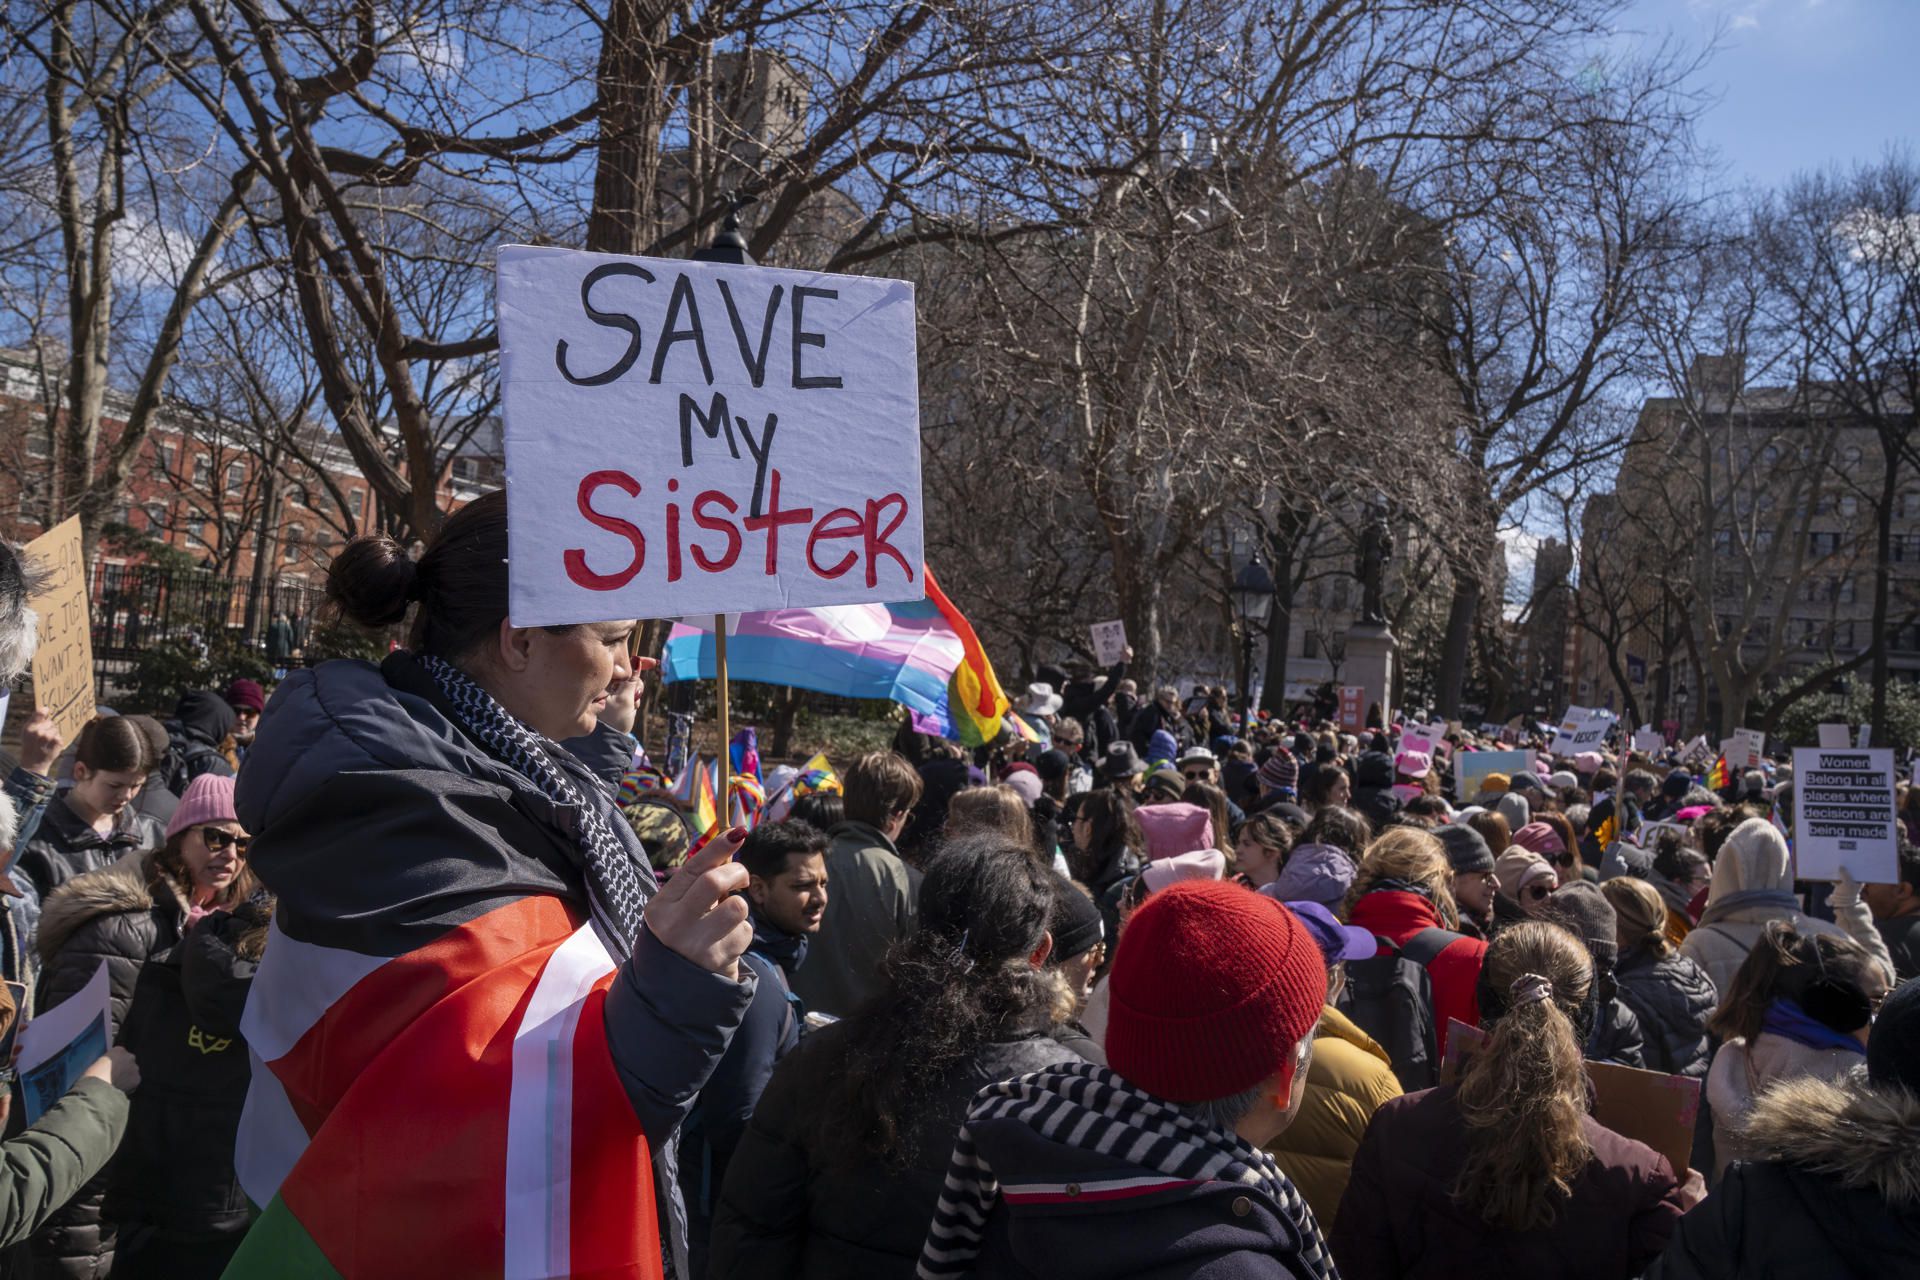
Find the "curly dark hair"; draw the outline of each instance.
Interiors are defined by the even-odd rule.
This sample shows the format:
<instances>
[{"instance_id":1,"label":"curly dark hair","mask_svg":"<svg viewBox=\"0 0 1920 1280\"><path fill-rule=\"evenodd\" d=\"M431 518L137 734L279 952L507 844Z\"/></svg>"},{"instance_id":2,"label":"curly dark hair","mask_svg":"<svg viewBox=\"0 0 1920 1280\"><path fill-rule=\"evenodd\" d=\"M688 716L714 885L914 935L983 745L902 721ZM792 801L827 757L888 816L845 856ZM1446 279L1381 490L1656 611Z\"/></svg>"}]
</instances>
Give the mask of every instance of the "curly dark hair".
<instances>
[{"instance_id":1,"label":"curly dark hair","mask_svg":"<svg viewBox=\"0 0 1920 1280\"><path fill-rule=\"evenodd\" d=\"M886 990L845 1021L836 1081L811 1118L814 1149L842 1168L875 1159L894 1170L908 1167L918 1155L918 1130L936 1110L952 1069L982 1046L1028 1026L1046 1026L1071 999L1057 973L1027 963L1049 926L1055 900L1053 874L1027 847L996 832L984 832L945 844L932 858L920 891L916 932L892 946L884 964Z\"/></svg>"}]
</instances>

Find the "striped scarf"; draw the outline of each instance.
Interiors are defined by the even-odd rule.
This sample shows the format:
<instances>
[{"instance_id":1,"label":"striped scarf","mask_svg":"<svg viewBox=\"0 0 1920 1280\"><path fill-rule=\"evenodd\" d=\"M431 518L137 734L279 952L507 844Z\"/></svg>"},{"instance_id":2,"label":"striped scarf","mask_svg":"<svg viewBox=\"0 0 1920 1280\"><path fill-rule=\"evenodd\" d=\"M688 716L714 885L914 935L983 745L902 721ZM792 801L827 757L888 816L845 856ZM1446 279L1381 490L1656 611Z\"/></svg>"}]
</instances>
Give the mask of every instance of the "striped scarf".
<instances>
[{"instance_id":1,"label":"striped scarf","mask_svg":"<svg viewBox=\"0 0 1920 1280\"><path fill-rule=\"evenodd\" d=\"M420 655L418 659L454 710L460 727L492 754L532 782L550 801L578 813L579 824L576 839L585 863L590 912L598 934L618 964L628 958L638 934L647 895L630 856L600 812L550 755L562 749L507 712L494 698L459 669L434 655Z\"/></svg>"},{"instance_id":2,"label":"striped scarf","mask_svg":"<svg viewBox=\"0 0 1920 1280\"><path fill-rule=\"evenodd\" d=\"M1281 1208L1303 1238L1298 1260L1315 1280L1338 1280L1338 1273L1310 1209L1269 1154L1137 1089L1106 1066L1072 1062L988 1086L977 1095L959 1135L917 1271L921 1280L969 1276L979 1252L985 1223L1001 1193L1000 1178L973 1146L972 1125L1012 1116L1044 1137L1084 1150L1113 1155L1173 1179L1236 1182L1263 1191Z\"/></svg>"}]
</instances>

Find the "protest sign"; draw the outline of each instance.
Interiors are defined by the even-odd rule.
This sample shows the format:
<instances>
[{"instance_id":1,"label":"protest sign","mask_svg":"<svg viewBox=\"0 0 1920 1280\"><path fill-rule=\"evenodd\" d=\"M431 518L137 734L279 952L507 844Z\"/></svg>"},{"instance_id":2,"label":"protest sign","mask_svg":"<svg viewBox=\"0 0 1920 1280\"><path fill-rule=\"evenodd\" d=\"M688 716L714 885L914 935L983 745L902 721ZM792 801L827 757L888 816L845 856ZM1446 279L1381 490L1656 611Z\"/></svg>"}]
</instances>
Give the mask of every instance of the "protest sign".
<instances>
[{"instance_id":1,"label":"protest sign","mask_svg":"<svg viewBox=\"0 0 1920 1280\"><path fill-rule=\"evenodd\" d=\"M1855 744L1856 749L1866 749L1870 747L1872 735L1872 725L1862 724L1858 729Z\"/></svg>"},{"instance_id":2,"label":"protest sign","mask_svg":"<svg viewBox=\"0 0 1920 1280\"><path fill-rule=\"evenodd\" d=\"M1818 746L1823 749L1834 750L1844 750L1850 746L1848 725L1843 724L1820 724L1818 728Z\"/></svg>"},{"instance_id":3,"label":"protest sign","mask_svg":"<svg viewBox=\"0 0 1920 1280\"><path fill-rule=\"evenodd\" d=\"M1642 1143L1665 1156L1674 1170L1683 1172L1689 1165L1703 1082L1699 1079L1667 1074L1590 1060L1585 1065L1594 1089L1593 1119L1608 1129Z\"/></svg>"},{"instance_id":4,"label":"protest sign","mask_svg":"<svg viewBox=\"0 0 1920 1280\"><path fill-rule=\"evenodd\" d=\"M1124 620L1116 620L1092 624L1090 634L1097 664L1104 668L1109 668L1124 660L1127 644Z\"/></svg>"},{"instance_id":5,"label":"protest sign","mask_svg":"<svg viewBox=\"0 0 1920 1280\"><path fill-rule=\"evenodd\" d=\"M1697 735L1681 749L1682 761L1690 766L1703 766L1711 761L1707 740L1704 735Z\"/></svg>"},{"instance_id":6,"label":"protest sign","mask_svg":"<svg viewBox=\"0 0 1920 1280\"><path fill-rule=\"evenodd\" d=\"M1745 728L1736 728L1731 739L1733 748L1727 757L1729 766L1745 769L1757 769L1763 764L1766 735L1763 731Z\"/></svg>"},{"instance_id":7,"label":"protest sign","mask_svg":"<svg viewBox=\"0 0 1920 1280\"><path fill-rule=\"evenodd\" d=\"M1898 830L1895 808L1893 751L1889 750L1801 748L1794 751L1794 848L1798 878L1813 880L1836 880L1843 866L1855 881L1866 883L1895 883L1898 879Z\"/></svg>"},{"instance_id":8,"label":"protest sign","mask_svg":"<svg viewBox=\"0 0 1920 1280\"><path fill-rule=\"evenodd\" d=\"M87 577L79 518L75 516L27 544L24 552L51 573L49 587L29 602L39 616L39 640L32 664L36 708L52 717L62 738L70 741L95 714L94 671L87 603Z\"/></svg>"},{"instance_id":9,"label":"protest sign","mask_svg":"<svg viewBox=\"0 0 1920 1280\"><path fill-rule=\"evenodd\" d=\"M1657 755L1665 750L1666 740L1662 734L1649 728L1644 728L1632 734L1632 748L1649 756Z\"/></svg>"},{"instance_id":10,"label":"protest sign","mask_svg":"<svg viewBox=\"0 0 1920 1280\"><path fill-rule=\"evenodd\" d=\"M1434 749L1434 741L1424 730L1416 731L1410 730L1402 736L1399 746L1400 753L1418 752L1432 756Z\"/></svg>"},{"instance_id":11,"label":"protest sign","mask_svg":"<svg viewBox=\"0 0 1920 1280\"><path fill-rule=\"evenodd\" d=\"M1501 773L1509 776L1532 769L1535 753L1530 750L1455 752L1456 797L1461 804L1468 803L1481 789L1488 774Z\"/></svg>"},{"instance_id":12,"label":"protest sign","mask_svg":"<svg viewBox=\"0 0 1920 1280\"><path fill-rule=\"evenodd\" d=\"M1610 717L1604 712L1571 705L1563 716L1549 748L1549 754L1556 756L1572 756L1587 751L1598 749L1611 723Z\"/></svg>"},{"instance_id":13,"label":"protest sign","mask_svg":"<svg viewBox=\"0 0 1920 1280\"><path fill-rule=\"evenodd\" d=\"M516 626L915 600L924 597L914 286L906 282L683 260L648 259L509 245L498 252L497 286L510 536L510 614Z\"/></svg>"},{"instance_id":14,"label":"protest sign","mask_svg":"<svg viewBox=\"0 0 1920 1280\"><path fill-rule=\"evenodd\" d=\"M1359 733L1365 729L1365 688L1360 686L1342 686L1339 691L1338 714L1338 727L1345 732Z\"/></svg>"},{"instance_id":15,"label":"protest sign","mask_svg":"<svg viewBox=\"0 0 1920 1280\"><path fill-rule=\"evenodd\" d=\"M107 965L103 959L89 981L68 999L32 1019L18 1038L20 1053L17 1069L26 1108L26 1123L32 1124L70 1089L87 1067L107 1052L110 1043L108 1018L110 993Z\"/></svg>"}]
</instances>

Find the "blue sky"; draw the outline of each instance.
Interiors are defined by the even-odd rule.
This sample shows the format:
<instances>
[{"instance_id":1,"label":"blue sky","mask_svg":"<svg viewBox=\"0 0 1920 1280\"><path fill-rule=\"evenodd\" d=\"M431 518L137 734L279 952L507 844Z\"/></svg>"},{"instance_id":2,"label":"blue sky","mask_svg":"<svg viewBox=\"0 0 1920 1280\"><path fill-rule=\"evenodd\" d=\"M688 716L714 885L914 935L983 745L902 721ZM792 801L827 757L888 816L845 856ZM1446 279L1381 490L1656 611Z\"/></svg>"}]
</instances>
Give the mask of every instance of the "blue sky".
<instances>
[{"instance_id":1,"label":"blue sky","mask_svg":"<svg viewBox=\"0 0 1920 1280\"><path fill-rule=\"evenodd\" d=\"M1920 146L1920 87L1916 87L1915 55L1920 49L1920 0L1634 0L1622 21L1623 37L1653 40L1668 35L1696 49L1720 32L1721 46L1702 72L1701 85L1717 96L1701 123L1702 136L1720 153L1730 183L1774 184L1801 170L1877 159L1894 141Z\"/></svg>"}]
</instances>

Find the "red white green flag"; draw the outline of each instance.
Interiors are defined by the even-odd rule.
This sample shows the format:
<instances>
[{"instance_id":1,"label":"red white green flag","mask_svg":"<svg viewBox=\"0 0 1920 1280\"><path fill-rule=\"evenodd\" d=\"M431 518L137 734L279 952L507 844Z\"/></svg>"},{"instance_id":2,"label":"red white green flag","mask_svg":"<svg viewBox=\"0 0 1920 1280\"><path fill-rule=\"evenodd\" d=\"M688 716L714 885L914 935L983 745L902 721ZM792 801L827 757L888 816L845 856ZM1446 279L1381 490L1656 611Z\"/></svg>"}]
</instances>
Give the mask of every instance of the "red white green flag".
<instances>
[{"instance_id":1,"label":"red white green flag","mask_svg":"<svg viewBox=\"0 0 1920 1280\"><path fill-rule=\"evenodd\" d=\"M255 1064L235 1155L244 1190L264 1209L226 1273L228 1277L554 1277L635 1278L661 1275L661 1251L652 1206L650 1150L611 1061L602 1009L616 967L592 930L557 897L538 894L507 901L394 956L356 950L351 930L328 930L325 940L291 937L275 921L242 1023Z\"/></svg>"}]
</instances>

